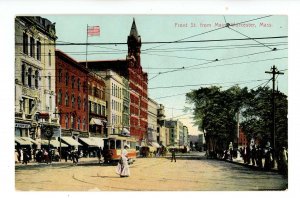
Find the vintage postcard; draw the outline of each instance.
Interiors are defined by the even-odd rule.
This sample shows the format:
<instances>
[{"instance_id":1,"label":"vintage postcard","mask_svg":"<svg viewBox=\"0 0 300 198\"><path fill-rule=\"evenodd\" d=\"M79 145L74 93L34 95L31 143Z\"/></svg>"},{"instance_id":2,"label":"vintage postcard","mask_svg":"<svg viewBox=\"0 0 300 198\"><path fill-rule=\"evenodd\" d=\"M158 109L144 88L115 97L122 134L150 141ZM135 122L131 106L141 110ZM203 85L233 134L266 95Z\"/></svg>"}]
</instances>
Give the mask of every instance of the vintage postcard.
<instances>
[{"instance_id":1,"label":"vintage postcard","mask_svg":"<svg viewBox=\"0 0 300 198\"><path fill-rule=\"evenodd\" d=\"M15 169L15 191L207 191L280 191L288 189L288 121L287 117L288 99L288 16L267 14L253 15L109 15L100 14L84 15L23 15L17 14L14 19L15 53L14 61L15 115L14 119Z\"/></svg>"}]
</instances>

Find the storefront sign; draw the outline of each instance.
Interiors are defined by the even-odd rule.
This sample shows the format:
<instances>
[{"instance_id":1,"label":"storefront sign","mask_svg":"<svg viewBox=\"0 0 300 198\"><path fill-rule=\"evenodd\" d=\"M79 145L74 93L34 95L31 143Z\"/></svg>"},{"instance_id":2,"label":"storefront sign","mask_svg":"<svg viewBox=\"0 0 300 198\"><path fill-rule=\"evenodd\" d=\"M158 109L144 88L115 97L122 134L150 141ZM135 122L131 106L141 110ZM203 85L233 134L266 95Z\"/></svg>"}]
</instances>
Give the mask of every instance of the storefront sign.
<instances>
[{"instance_id":1,"label":"storefront sign","mask_svg":"<svg viewBox=\"0 0 300 198\"><path fill-rule=\"evenodd\" d=\"M15 122L15 127L18 128L31 128L31 125L30 124L16 123Z\"/></svg>"}]
</instances>

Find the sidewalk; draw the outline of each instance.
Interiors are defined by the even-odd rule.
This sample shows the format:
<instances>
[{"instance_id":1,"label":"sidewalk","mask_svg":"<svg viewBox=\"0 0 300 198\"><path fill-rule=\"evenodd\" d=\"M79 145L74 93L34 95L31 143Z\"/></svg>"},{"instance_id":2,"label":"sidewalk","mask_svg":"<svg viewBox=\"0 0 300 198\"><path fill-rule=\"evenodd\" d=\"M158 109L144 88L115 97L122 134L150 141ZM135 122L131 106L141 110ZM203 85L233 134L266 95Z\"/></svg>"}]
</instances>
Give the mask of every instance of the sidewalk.
<instances>
[{"instance_id":1,"label":"sidewalk","mask_svg":"<svg viewBox=\"0 0 300 198\"><path fill-rule=\"evenodd\" d=\"M39 163L34 161L31 161L26 164L18 163L20 162L15 163L15 167L30 166L39 166L56 165L73 165L73 164L72 160L67 160L69 161L65 162L65 159L61 159L61 161L52 161L52 163L48 163L48 164L44 162ZM100 165L97 157L89 158L83 157L85 158L80 158L78 162L78 165L87 164L93 164L97 165L98 164ZM102 161L101 163L103 163Z\"/></svg>"},{"instance_id":2,"label":"sidewalk","mask_svg":"<svg viewBox=\"0 0 300 198\"><path fill-rule=\"evenodd\" d=\"M263 169L265 168L261 168L256 165L253 165L251 161L250 164L244 163L244 160L241 158L233 158L233 160L232 161L228 159L227 160L223 160L225 161L236 164L245 166L246 167L257 170L267 171ZM272 167L270 170L267 170L273 172L278 172L277 164L275 161L275 165L273 169ZM264 160L263 158L262 163L264 166Z\"/></svg>"}]
</instances>

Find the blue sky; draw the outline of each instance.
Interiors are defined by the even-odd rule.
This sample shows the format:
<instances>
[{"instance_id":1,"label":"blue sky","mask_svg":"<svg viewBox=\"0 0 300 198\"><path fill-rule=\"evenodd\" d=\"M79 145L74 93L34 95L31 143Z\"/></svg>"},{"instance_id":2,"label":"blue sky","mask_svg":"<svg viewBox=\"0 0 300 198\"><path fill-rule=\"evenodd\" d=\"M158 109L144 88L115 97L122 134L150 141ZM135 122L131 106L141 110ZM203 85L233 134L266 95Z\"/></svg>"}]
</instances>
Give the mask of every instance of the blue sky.
<instances>
[{"instance_id":1,"label":"blue sky","mask_svg":"<svg viewBox=\"0 0 300 198\"><path fill-rule=\"evenodd\" d=\"M220 85L225 89L235 84L252 88L267 82L272 76L265 73L274 65L285 73L277 78L278 89L288 95L288 38L245 40L217 41L212 40L239 39L288 36L288 17L283 15L269 16L265 15L174 15L57 15L43 15L56 24L56 29L58 38L57 43L64 42L86 42L86 31L87 25L91 26L95 25L100 26L101 32L99 37L89 37L87 41L95 43L126 43L134 17L137 26L138 32L143 42L178 41L195 41L204 40L208 42L192 42L165 44L142 44L141 63L144 71L148 73L149 81L149 97L166 106L167 118L179 119L188 126L191 133L196 133L197 128L192 126L191 114L187 114L181 110L186 106L184 93L188 92L192 89L213 85ZM99 45L88 47L88 60L98 60L125 59L127 52L127 45ZM85 60L85 46L61 46L56 46L78 61ZM239 26L220 28L227 23L238 23ZM271 51L274 47L277 51Z\"/></svg>"}]
</instances>

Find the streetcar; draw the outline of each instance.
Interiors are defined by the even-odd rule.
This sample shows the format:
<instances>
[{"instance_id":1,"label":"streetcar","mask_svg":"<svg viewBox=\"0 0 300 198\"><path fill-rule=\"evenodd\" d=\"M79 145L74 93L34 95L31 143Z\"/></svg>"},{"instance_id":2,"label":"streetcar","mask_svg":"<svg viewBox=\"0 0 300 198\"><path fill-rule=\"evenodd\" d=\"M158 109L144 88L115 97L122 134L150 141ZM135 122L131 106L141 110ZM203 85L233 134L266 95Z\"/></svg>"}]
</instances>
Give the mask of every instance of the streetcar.
<instances>
[{"instance_id":1,"label":"streetcar","mask_svg":"<svg viewBox=\"0 0 300 198\"><path fill-rule=\"evenodd\" d=\"M124 148L125 145L129 146L128 150L127 148L128 154L128 160L129 164L132 164L135 160L137 155L136 146L136 142L135 138L127 136L119 135L111 135L106 139L104 139L104 145L103 152L104 162L107 163L115 163L119 161L121 157L121 153Z\"/></svg>"}]
</instances>

